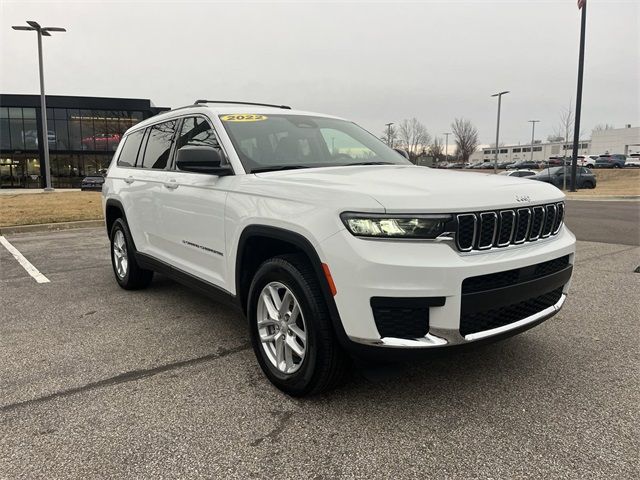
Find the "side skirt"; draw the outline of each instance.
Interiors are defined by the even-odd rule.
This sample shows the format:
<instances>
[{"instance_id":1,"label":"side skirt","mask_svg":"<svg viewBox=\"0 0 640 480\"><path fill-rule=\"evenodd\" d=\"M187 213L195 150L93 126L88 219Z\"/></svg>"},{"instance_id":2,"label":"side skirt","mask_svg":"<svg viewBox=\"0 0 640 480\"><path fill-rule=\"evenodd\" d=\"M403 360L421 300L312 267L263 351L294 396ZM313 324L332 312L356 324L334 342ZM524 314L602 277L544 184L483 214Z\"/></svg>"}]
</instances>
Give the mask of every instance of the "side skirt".
<instances>
[{"instance_id":1,"label":"side skirt","mask_svg":"<svg viewBox=\"0 0 640 480\"><path fill-rule=\"evenodd\" d=\"M241 310L239 302L236 296L221 288L211 283L198 278L193 275L157 259L144 253L136 252L136 261L141 268L154 271L167 276L184 285L195 290L216 301L237 308Z\"/></svg>"}]
</instances>

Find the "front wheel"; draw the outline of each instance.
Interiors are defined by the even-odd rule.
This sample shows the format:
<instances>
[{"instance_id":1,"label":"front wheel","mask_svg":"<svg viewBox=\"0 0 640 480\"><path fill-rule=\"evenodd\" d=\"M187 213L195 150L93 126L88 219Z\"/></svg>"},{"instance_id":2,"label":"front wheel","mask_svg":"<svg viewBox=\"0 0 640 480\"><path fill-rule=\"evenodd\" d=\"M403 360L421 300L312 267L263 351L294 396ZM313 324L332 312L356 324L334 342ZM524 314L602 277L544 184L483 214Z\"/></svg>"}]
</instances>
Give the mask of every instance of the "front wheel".
<instances>
[{"instance_id":1,"label":"front wheel","mask_svg":"<svg viewBox=\"0 0 640 480\"><path fill-rule=\"evenodd\" d=\"M305 256L293 254L275 257L264 262L255 275L250 288L247 309L252 345L259 364L265 374L276 387L293 396L300 396L319 393L335 386L344 378L348 370L348 358L339 346L334 333L326 303L316 276Z\"/></svg>"}]
</instances>

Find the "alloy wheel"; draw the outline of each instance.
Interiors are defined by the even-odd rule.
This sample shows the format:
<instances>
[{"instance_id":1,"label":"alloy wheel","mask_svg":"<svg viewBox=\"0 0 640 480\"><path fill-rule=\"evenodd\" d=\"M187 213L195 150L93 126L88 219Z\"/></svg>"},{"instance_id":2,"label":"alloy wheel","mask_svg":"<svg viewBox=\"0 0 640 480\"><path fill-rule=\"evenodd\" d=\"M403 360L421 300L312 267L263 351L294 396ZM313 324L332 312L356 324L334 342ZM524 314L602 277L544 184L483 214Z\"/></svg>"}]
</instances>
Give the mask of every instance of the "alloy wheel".
<instances>
[{"instance_id":1,"label":"alloy wheel","mask_svg":"<svg viewBox=\"0 0 640 480\"><path fill-rule=\"evenodd\" d=\"M295 373L301 366L305 357L307 345L307 331L304 317L299 303L291 290L281 282L271 282L263 288L258 300L256 320L260 339L263 351L271 363L279 372L287 374Z\"/></svg>"},{"instance_id":2,"label":"alloy wheel","mask_svg":"<svg viewBox=\"0 0 640 480\"><path fill-rule=\"evenodd\" d=\"M117 274L120 279L124 279L127 273L128 269L128 260L126 242L122 230L117 230L114 235L113 242L113 256L115 269Z\"/></svg>"}]
</instances>

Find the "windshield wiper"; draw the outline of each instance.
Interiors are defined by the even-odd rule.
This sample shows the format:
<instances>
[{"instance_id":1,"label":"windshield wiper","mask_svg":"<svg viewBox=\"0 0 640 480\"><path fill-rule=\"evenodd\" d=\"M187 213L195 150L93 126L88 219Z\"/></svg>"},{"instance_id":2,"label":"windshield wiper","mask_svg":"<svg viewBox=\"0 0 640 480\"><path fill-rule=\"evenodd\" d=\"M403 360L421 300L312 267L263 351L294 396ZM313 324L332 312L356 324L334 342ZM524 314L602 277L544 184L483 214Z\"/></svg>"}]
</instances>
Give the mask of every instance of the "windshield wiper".
<instances>
[{"instance_id":1,"label":"windshield wiper","mask_svg":"<svg viewBox=\"0 0 640 480\"><path fill-rule=\"evenodd\" d=\"M263 167L251 169L251 173L260 173L264 172L277 171L295 169L299 169L310 168L309 166L303 165L275 165L267 167Z\"/></svg>"},{"instance_id":2,"label":"windshield wiper","mask_svg":"<svg viewBox=\"0 0 640 480\"><path fill-rule=\"evenodd\" d=\"M361 162L345 164L344 166L364 165L393 165L395 164L391 162L375 161L368 161L366 162Z\"/></svg>"}]
</instances>

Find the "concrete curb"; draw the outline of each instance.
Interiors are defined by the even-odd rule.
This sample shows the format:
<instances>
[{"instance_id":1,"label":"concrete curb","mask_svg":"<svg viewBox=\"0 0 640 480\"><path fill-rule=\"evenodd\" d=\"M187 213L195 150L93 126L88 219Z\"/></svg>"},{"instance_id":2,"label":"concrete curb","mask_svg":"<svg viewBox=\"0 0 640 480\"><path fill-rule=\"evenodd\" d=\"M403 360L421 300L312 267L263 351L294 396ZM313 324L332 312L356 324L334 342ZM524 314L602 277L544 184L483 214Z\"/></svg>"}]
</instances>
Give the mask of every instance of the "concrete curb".
<instances>
[{"instance_id":1,"label":"concrete curb","mask_svg":"<svg viewBox=\"0 0 640 480\"><path fill-rule=\"evenodd\" d=\"M19 233L21 233L64 230L70 229L103 227L105 224L104 220L88 220L86 221L63 222L57 223L41 224L14 226L0 227L0 235Z\"/></svg>"}]
</instances>

